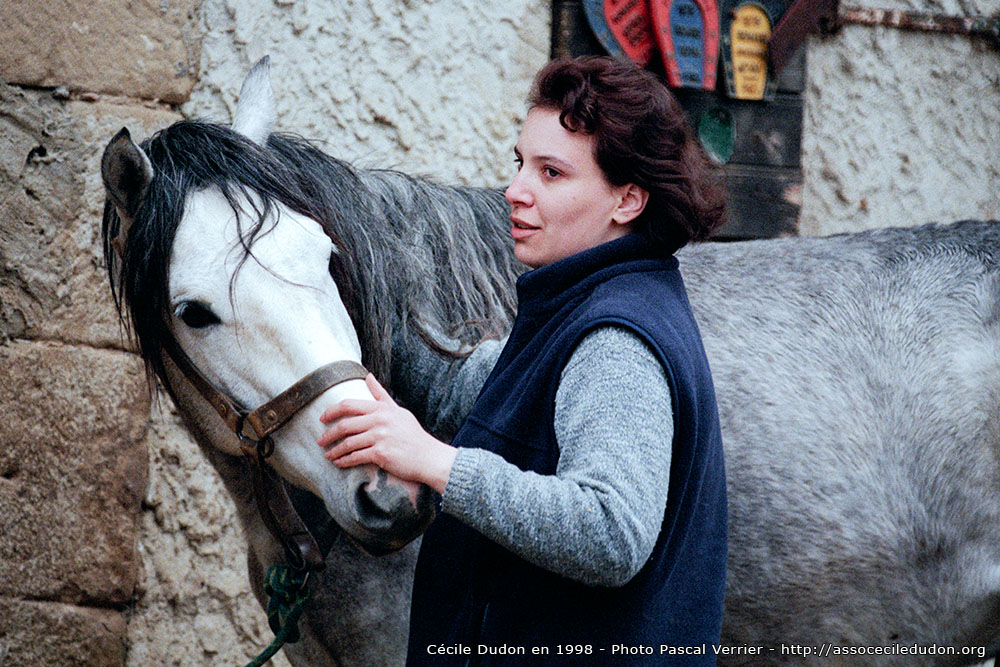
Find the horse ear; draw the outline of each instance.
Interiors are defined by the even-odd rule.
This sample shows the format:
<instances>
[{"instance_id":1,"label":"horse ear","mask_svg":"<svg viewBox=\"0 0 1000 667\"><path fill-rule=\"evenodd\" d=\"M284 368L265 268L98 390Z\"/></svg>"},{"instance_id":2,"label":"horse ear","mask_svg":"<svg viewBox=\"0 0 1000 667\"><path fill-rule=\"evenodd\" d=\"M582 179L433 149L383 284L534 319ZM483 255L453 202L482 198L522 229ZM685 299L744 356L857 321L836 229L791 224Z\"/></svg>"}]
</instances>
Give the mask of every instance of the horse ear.
<instances>
[{"instance_id":1,"label":"horse ear","mask_svg":"<svg viewBox=\"0 0 1000 667\"><path fill-rule=\"evenodd\" d=\"M115 207L121 220L118 236L113 242L120 253L120 247L135 216L147 193L154 174L152 164L142 149L132 140L127 128L122 128L111 140L105 149L101 162L101 172L107 195Z\"/></svg>"},{"instance_id":2,"label":"horse ear","mask_svg":"<svg viewBox=\"0 0 1000 667\"><path fill-rule=\"evenodd\" d=\"M253 67L247 75L242 84L233 122L232 129L260 145L264 143L275 127L276 121L276 106L269 75L269 56L264 56Z\"/></svg>"}]
</instances>

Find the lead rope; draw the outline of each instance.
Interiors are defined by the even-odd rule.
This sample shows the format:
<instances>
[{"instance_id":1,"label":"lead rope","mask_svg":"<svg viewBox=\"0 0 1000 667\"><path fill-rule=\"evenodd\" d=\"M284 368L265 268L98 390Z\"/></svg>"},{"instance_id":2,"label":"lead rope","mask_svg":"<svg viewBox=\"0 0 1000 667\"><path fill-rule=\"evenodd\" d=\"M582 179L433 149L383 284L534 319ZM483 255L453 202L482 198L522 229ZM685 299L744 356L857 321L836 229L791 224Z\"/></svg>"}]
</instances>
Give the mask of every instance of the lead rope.
<instances>
[{"instance_id":1,"label":"lead rope","mask_svg":"<svg viewBox=\"0 0 1000 667\"><path fill-rule=\"evenodd\" d=\"M260 667L268 662L282 647L285 643L295 643L302 637L297 625L309 596L306 589L309 573L300 571L287 564L278 564L269 567L264 584L264 591L269 597L267 612L269 626L275 634L274 640L256 657L248 663L245 667Z\"/></svg>"},{"instance_id":2,"label":"lead rope","mask_svg":"<svg viewBox=\"0 0 1000 667\"><path fill-rule=\"evenodd\" d=\"M306 588L311 570L306 560L285 542L286 558L293 560L295 564L281 563L269 566L263 585L264 594L268 596L267 613L268 624L275 636L271 643L245 667L262 667L287 643L296 643L302 637L297 625L309 596ZM254 494L257 499L262 518L267 525L269 515L274 526L269 528L279 541L281 532L266 500L263 485L265 460L274 452L274 442L269 436L256 442L253 449L248 449L244 452L254 463Z\"/></svg>"}]
</instances>

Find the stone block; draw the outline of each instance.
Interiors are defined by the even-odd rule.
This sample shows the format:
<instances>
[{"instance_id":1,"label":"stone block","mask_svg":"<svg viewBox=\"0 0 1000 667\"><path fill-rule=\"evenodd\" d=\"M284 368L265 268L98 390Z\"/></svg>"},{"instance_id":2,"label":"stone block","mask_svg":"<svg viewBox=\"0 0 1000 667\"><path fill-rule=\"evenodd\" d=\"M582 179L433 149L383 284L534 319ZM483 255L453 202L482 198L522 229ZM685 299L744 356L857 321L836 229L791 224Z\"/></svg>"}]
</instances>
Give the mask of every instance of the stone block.
<instances>
[{"instance_id":1,"label":"stone block","mask_svg":"<svg viewBox=\"0 0 1000 667\"><path fill-rule=\"evenodd\" d=\"M112 301L101 248L100 227L104 196L99 163L105 144L124 125L139 139L181 118L173 112L136 105L58 101L42 91L30 91L0 84L0 221L0 340L12 338L54 339L103 347L122 347L122 338Z\"/></svg>"},{"instance_id":2,"label":"stone block","mask_svg":"<svg viewBox=\"0 0 1000 667\"><path fill-rule=\"evenodd\" d=\"M129 353L56 344L16 341L0 348L0 471L0 595L100 606L123 605L132 599L140 574L136 549L140 506L146 486L147 462L144 441L148 427L150 404L141 360Z\"/></svg>"},{"instance_id":3,"label":"stone block","mask_svg":"<svg viewBox=\"0 0 1000 667\"><path fill-rule=\"evenodd\" d=\"M108 667L125 664L125 621L122 613L112 610L75 607L63 604L15 600L0 598L0 663L6 667L67 666Z\"/></svg>"},{"instance_id":4,"label":"stone block","mask_svg":"<svg viewBox=\"0 0 1000 667\"><path fill-rule=\"evenodd\" d=\"M0 52L0 78L9 83L46 87L66 86L73 90L120 95L178 103L186 100L197 78L200 55L200 38L199 16L201 0L143 0L128 2L113 0L78 2L71 0L52 0L48 2L7 2L0 14L0 40L5 46Z\"/></svg>"}]
</instances>

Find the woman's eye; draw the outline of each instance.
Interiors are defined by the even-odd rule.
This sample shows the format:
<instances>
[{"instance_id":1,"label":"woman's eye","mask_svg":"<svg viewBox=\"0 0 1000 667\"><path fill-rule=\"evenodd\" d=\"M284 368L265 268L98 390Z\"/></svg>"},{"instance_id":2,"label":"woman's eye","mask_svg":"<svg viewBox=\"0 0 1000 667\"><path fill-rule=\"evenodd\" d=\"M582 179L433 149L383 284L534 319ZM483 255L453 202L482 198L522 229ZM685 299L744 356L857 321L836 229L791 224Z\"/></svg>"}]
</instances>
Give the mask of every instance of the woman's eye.
<instances>
[{"instance_id":1,"label":"woman's eye","mask_svg":"<svg viewBox=\"0 0 1000 667\"><path fill-rule=\"evenodd\" d=\"M543 167L543 171L546 177L551 178L556 178L561 175L559 171L551 167Z\"/></svg>"},{"instance_id":2,"label":"woman's eye","mask_svg":"<svg viewBox=\"0 0 1000 667\"><path fill-rule=\"evenodd\" d=\"M207 305L193 301L180 304L175 311L175 315L180 319L188 326L192 328L198 329L221 323L221 321L218 317Z\"/></svg>"}]
</instances>

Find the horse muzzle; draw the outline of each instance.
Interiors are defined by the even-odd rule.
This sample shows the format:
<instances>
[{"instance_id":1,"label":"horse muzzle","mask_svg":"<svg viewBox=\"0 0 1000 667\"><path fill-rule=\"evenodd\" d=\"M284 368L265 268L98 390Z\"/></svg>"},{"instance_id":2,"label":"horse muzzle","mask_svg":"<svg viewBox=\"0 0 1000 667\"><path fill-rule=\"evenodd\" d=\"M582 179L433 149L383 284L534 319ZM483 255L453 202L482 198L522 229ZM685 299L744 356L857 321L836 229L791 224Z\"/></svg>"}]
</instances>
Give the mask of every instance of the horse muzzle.
<instances>
[{"instance_id":1,"label":"horse muzzle","mask_svg":"<svg viewBox=\"0 0 1000 667\"><path fill-rule=\"evenodd\" d=\"M400 549L423 533L435 516L434 492L425 485L401 480L390 476L373 464L352 469L349 487L354 490L351 498L353 521L341 526L360 548L373 555L383 555Z\"/></svg>"}]
</instances>

